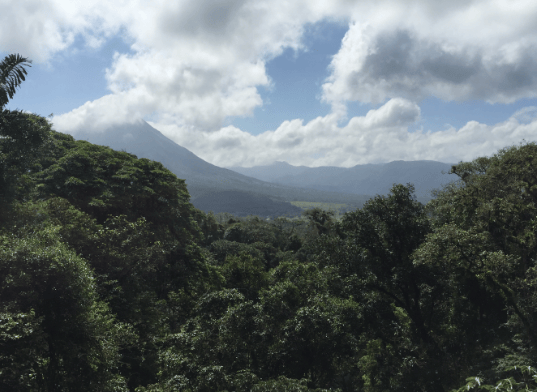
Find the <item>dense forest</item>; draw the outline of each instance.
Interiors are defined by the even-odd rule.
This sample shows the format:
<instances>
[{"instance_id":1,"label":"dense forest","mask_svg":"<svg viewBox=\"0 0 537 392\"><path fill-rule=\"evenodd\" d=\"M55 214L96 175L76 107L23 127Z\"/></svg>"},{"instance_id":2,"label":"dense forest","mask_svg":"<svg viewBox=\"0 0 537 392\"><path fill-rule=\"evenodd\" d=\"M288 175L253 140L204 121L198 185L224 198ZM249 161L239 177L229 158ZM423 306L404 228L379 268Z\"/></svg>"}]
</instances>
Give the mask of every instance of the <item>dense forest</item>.
<instances>
[{"instance_id":1,"label":"dense forest","mask_svg":"<svg viewBox=\"0 0 537 392\"><path fill-rule=\"evenodd\" d=\"M4 85L0 119L0 391L135 391L139 392L204 391L398 391L537 390L536 373L532 365L537 364L537 145L532 142L506 148L491 156L452 166L459 181L437 191L434 199L425 206L416 200L412 185L394 185L389 194L373 197L360 209L346 213L338 220L322 209L309 209L301 219L280 218L269 221L255 217L205 214L191 205L185 183L157 162L74 139L53 130L46 118L4 108L14 91Z\"/></svg>"}]
</instances>

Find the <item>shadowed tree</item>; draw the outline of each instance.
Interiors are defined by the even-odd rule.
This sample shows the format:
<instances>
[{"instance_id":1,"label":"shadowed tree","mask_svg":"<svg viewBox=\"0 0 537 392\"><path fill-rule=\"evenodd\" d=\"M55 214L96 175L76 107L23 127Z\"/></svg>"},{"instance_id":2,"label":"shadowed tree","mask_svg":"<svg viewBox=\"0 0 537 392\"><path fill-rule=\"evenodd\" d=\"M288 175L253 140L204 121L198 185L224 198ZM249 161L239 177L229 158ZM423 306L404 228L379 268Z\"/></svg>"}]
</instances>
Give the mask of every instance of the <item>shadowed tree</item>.
<instances>
[{"instance_id":1,"label":"shadowed tree","mask_svg":"<svg viewBox=\"0 0 537 392\"><path fill-rule=\"evenodd\" d=\"M48 131L44 128L50 127L46 120L33 115L17 111L6 110L5 106L14 95L18 86L24 81L27 73L25 67L30 66L30 60L17 54L10 54L0 61L0 215L2 215L2 222L6 220L5 213L18 192L27 182L27 175L35 162L38 148L43 145Z\"/></svg>"}]
</instances>

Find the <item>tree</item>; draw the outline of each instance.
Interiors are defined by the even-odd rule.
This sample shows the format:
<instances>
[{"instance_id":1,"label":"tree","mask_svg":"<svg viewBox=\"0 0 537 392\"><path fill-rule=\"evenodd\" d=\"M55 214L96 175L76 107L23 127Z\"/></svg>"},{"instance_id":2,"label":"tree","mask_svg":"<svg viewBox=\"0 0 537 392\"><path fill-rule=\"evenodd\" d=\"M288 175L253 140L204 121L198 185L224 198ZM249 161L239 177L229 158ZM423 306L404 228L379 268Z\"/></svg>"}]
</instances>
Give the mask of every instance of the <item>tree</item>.
<instances>
[{"instance_id":1,"label":"tree","mask_svg":"<svg viewBox=\"0 0 537 392\"><path fill-rule=\"evenodd\" d=\"M31 175L40 169L40 158L50 145L49 141L51 132L50 125L45 118L19 111L0 109L0 225L8 220L6 214L10 209L14 200L27 199L33 186Z\"/></svg>"},{"instance_id":2,"label":"tree","mask_svg":"<svg viewBox=\"0 0 537 392\"><path fill-rule=\"evenodd\" d=\"M16 91L16 88L24 81L27 74L25 67L30 67L31 60L28 59L17 54L10 54L3 59L0 63L0 109L3 109L10 99L12 99Z\"/></svg>"},{"instance_id":3,"label":"tree","mask_svg":"<svg viewBox=\"0 0 537 392\"><path fill-rule=\"evenodd\" d=\"M0 236L0 389L12 391L44 391L48 392L69 390L90 391L126 391L126 385L118 370L120 340L125 336L121 325L116 322L107 305L99 300L95 288L94 276L87 263L61 242L57 227L48 225L40 228L35 225L30 235L17 236L13 234Z\"/></svg>"},{"instance_id":4,"label":"tree","mask_svg":"<svg viewBox=\"0 0 537 392\"><path fill-rule=\"evenodd\" d=\"M331 211L326 211L318 207L316 207L305 211L301 214L309 221L310 226L315 230L318 235L328 234L332 226L334 213Z\"/></svg>"},{"instance_id":5,"label":"tree","mask_svg":"<svg viewBox=\"0 0 537 392\"><path fill-rule=\"evenodd\" d=\"M424 342L432 344L423 307L423 296L421 285L426 283L426 276L422 270L414 266L411 257L413 253L425 239L426 234L430 231L430 226L422 205L416 201L413 194L414 188L410 186L397 185L392 188L389 197L378 196L366 203L362 209L345 215L341 225L343 233L353 245L357 246L363 250L357 262L360 263L362 279L366 289L377 293L397 306L403 308L413 322L417 335Z\"/></svg>"},{"instance_id":6,"label":"tree","mask_svg":"<svg viewBox=\"0 0 537 392\"><path fill-rule=\"evenodd\" d=\"M5 106L14 95L18 86L24 81L27 73L25 67L30 66L30 60L17 54L9 54L0 63L0 221L6 221L6 213L18 192L17 188L28 184L28 173L34 168L38 151L46 140L50 126L45 119L18 111L4 110Z\"/></svg>"},{"instance_id":7,"label":"tree","mask_svg":"<svg viewBox=\"0 0 537 392\"><path fill-rule=\"evenodd\" d=\"M387 390L444 391L443 385L450 376L443 366L443 352L438 337L439 328L436 298L439 294L435 278L435 271L427 266L414 264L412 255L425 240L431 228L423 205L415 199L413 185L405 186L400 184L393 187L388 196L378 196L370 200L359 210L346 214L337 228L340 240L325 238L319 241L319 248L313 252L320 266L334 266L342 276L331 284L331 289L344 298L350 296L363 306L362 315L364 333L360 337L360 348L358 365L364 381L364 389L370 392Z\"/></svg>"},{"instance_id":8,"label":"tree","mask_svg":"<svg viewBox=\"0 0 537 392\"><path fill-rule=\"evenodd\" d=\"M471 377L466 380L467 384L453 392L461 392L482 390L483 391L506 392L513 391L515 387L517 391L535 391L537 387L537 370L531 366L513 366L505 370L505 372L509 377L496 381L493 386L481 377Z\"/></svg>"},{"instance_id":9,"label":"tree","mask_svg":"<svg viewBox=\"0 0 537 392\"><path fill-rule=\"evenodd\" d=\"M519 146L514 146L503 149L491 157L478 159L453 166L451 172L458 175L460 180L438 192L428 207L432 217L435 231L416 255L415 263L433 264L445 271L442 280L449 284L457 295L453 301L465 306L458 309L452 306L460 320L465 314L467 335L479 333L479 351L482 355L472 361L473 369L468 369L470 375L490 369L490 360L484 354L494 355L496 363L512 355L518 358L513 364L531 364L537 357L537 295L535 289L537 285L537 218L537 145L533 143L524 143ZM499 336L497 341L488 342L482 337L487 336L493 338L501 332L508 336ZM492 374L489 379L497 378L498 374Z\"/></svg>"}]
</instances>

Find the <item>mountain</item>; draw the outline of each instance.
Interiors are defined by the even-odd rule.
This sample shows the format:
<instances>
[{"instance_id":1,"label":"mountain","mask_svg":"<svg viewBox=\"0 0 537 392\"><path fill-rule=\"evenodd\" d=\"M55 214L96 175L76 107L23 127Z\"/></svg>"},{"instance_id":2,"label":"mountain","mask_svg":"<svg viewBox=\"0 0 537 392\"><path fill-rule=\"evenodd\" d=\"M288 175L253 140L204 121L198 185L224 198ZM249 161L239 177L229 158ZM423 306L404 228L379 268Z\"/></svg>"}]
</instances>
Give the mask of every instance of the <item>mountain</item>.
<instances>
[{"instance_id":1,"label":"mountain","mask_svg":"<svg viewBox=\"0 0 537 392\"><path fill-rule=\"evenodd\" d=\"M277 161L270 165L257 166L249 168L237 167L229 167L229 169L244 175L268 182L277 182L280 178L288 176L299 176L312 168L304 166L295 166L283 161Z\"/></svg>"},{"instance_id":2,"label":"mountain","mask_svg":"<svg viewBox=\"0 0 537 392\"><path fill-rule=\"evenodd\" d=\"M276 217L283 216L300 216L303 210L287 202L275 201L266 196L258 195L253 195L246 192L234 191L222 191L218 193L217 198L213 198L210 194L203 195L197 198L195 206L200 209L206 211L213 211L214 213L227 212L237 216L257 215L264 216L272 216Z\"/></svg>"},{"instance_id":3,"label":"mountain","mask_svg":"<svg viewBox=\"0 0 537 392\"><path fill-rule=\"evenodd\" d=\"M371 197L367 195L349 194L320 190L305 189L289 185L274 184L244 175L228 169L218 167L203 160L185 148L175 143L144 121L140 121L133 124L125 124L112 127L103 132L78 132L74 135L76 139L89 141L94 144L108 146L116 150L122 150L133 154L140 158L146 158L160 162L167 168L181 179L185 179L193 204L203 206L205 211L219 209L222 192L227 191L243 192L249 194L241 200L249 200L248 205L244 205L244 210L252 211L251 206L258 203L260 196L267 197L274 201L287 203L291 201L303 201L347 204L350 208L358 208ZM273 214L264 214L267 209L257 209L262 216ZM274 206L274 214L281 209L282 205Z\"/></svg>"},{"instance_id":4,"label":"mountain","mask_svg":"<svg viewBox=\"0 0 537 392\"><path fill-rule=\"evenodd\" d=\"M345 193L377 195L375 194L387 194L394 183L414 183L417 198L423 201L431 199L431 190L440 188L447 183L456 180L456 176L448 173L451 168L451 164L428 160L419 161L395 161L384 164L375 164L357 165L350 168L332 167L328 166L311 168L303 166L294 166L284 162L276 162L271 165L248 168L238 167L229 168L241 174L282 185L289 185L318 190L327 190Z\"/></svg>"}]
</instances>

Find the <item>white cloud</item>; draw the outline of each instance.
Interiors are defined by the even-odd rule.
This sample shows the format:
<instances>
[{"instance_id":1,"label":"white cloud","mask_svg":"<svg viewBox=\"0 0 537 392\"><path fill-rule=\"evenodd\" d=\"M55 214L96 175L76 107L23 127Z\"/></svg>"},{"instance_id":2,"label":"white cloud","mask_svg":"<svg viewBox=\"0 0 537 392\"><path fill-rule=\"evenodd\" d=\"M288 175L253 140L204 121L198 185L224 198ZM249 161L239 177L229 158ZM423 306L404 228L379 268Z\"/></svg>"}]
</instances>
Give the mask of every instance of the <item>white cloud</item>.
<instances>
[{"instance_id":1,"label":"white cloud","mask_svg":"<svg viewBox=\"0 0 537 392\"><path fill-rule=\"evenodd\" d=\"M138 97L142 100L134 99L127 102L135 107L141 117L156 112L163 118L178 124L187 125L205 130L219 129L226 116L244 115L251 114L254 108L263 103L256 89L257 85L265 85L269 83L263 62L239 62L235 64L222 63L212 67L207 64L195 64L179 55L174 56L168 52L149 52L132 56L122 55L116 57L112 68L106 74L112 93Z\"/></svg>"},{"instance_id":2,"label":"white cloud","mask_svg":"<svg viewBox=\"0 0 537 392\"><path fill-rule=\"evenodd\" d=\"M116 13L117 9L126 8L127 1L117 1L113 3L100 0L85 0L84 2L64 0L0 0L0 50L7 52L18 53L37 62L48 62L53 55L68 49L74 43L77 36L81 36L89 47L99 47L105 39L118 32L121 25L120 13Z\"/></svg>"},{"instance_id":3,"label":"white cloud","mask_svg":"<svg viewBox=\"0 0 537 392\"><path fill-rule=\"evenodd\" d=\"M151 124L179 144L187 148L202 158L218 166L253 166L269 164L275 161L286 161L295 165L318 166L339 166L350 167L360 164L398 160L434 160L453 163L462 160L471 160L479 156L491 155L507 145L517 144L524 139L528 141L534 140L537 133L537 109L527 108L516 113L506 121L491 126L472 121L459 129L452 128L437 132L418 130L411 133L408 128L419 120L420 110L416 104L404 99L397 98L389 101L378 109L369 111L366 116L354 117L344 126L338 126L338 117L332 114L324 117L319 117L305 124L300 120L285 121L278 129L255 136L232 126L225 127L216 132L208 133L194 132L174 125L153 123Z\"/></svg>"},{"instance_id":4,"label":"white cloud","mask_svg":"<svg viewBox=\"0 0 537 392\"><path fill-rule=\"evenodd\" d=\"M477 99L491 102L510 103L522 98L537 97L537 77L534 71L537 67L537 30L534 22L537 18L537 3L528 1L476 1L459 2L389 1L373 6L357 7L353 22L331 64L331 75L323 87L323 96L326 101L336 104L346 101L381 102L394 97L403 97L413 100L420 100L430 95L446 100L459 100ZM387 8L392 11L384 13Z\"/></svg>"},{"instance_id":5,"label":"white cloud","mask_svg":"<svg viewBox=\"0 0 537 392\"><path fill-rule=\"evenodd\" d=\"M189 0L177 1L155 0L87 0L83 2L64 0L0 0L4 12L0 13L0 49L20 53L39 62L70 50L78 37L89 46L97 47L115 34L122 34L131 45L132 54L117 53L106 75L110 94L53 119L57 129L74 133L78 129L103 130L107 125L148 117L175 140L212 162L222 165L268 163L276 159L311 165L346 165L389 159L466 159L518 141L522 136L530 138L536 122L525 114L514 116L506 122L492 126L470 122L465 127L434 133L408 131L408 125L420 118L419 108L414 102L431 95L448 100L478 99L493 102L512 102L524 97L537 97L537 27L537 2L529 0L458 0L448 1L410 0L339 0L328 2L324 0ZM322 88L323 99L333 105L333 113L304 124L300 119L288 119L275 131L253 136L234 127L221 127L227 116L249 116L263 103L257 89L272 83L264 65L287 49L304 50L302 38L306 26L326 19L350 22L348 31L331 64L331 75ZM346 127L338 126L348 101L386 103L365 116L351 119Z\"/></svg>"},{"instance_id":6,"label":"white cloud","mask_svg":"<svg viewBox=\"0 0 537 392\"><path fill-rule=\"evenodd\" d=\"M217 131L227 117L252 115L255 108L263 104L257 88L261 86L269 86L271 82L265 68L266 62L282 53L285 48L304 50L301 40L305 24L314 23L333 14L322 1L312 2L303 0L292 2L237 0L210 0L171 2L162 0L152 2L140 1L113 4L115 8L106 13L94 10L93 19L83 14L84 24L89 24L100 31L113 31L121 28L131 41L134 54L116 54L112 65L106 74L109 90L122 98L114 100L106 96L74 111L78 120L76 127L91 128L97 111L103 109L103 115L112 114L106 109L112 100L114 107L121 106L111 121L118 121L118 116L136 111L139 117L147 117L205 131ZM93 32L96 37L99 32L85 29L87 42ZM67 121L60 115L57 122L67 126ZM88 115L86 123L81 120L84 113ZM72 34L77 34L78 30L72 27ZM116 21L109 15L117 15ZM71 132L76 132L74 123Z\"/></svg>"},{"instance_id":7,"label":"white cloud","mask_svg":"<svg viewBox=\"0 0 537 392\"><path fill-rule=\"evenodd\" d=\"M54 10L48 24L60 26L50 33L49 51L57 51L69 45L76 34L81 34L89 44L99 45L99 37L109 35L122 29L132 42L133 54L117 54L107 76L109 91L122 97L114 102L119 106L111 121L119 121L118 114L131 115L134 111L139 116L203 132L219 130L227 117L252 115L255 108L264 105L257 89L272 83L265 69L266 62L282 53L285 48L304 49L301 39L306 24L326 19L352 21L340 49L331 62L331 75L323 87L323 100L332 103L334 114L344 115L346 101L382 103L391 98L400 97L415 101L431 95L447 100L483 99L492 102L512 102L524 97L537 97L537 77L533 71L537 66L537 29L533 26L537 15L537 5L529 1L454 1L450 2L410 1L313 1L211 0L174 2L160 1L103 2L94 0L79 10L60 0L49 0L48 5ZM107 107L111 98L104 97L105 103L94 102L93 111ZM95 122L85 107L88 117L87 125L79 121L77 126L89 128Z\"/></svg>"},{"instance_id":8,"label":"white cloud","mask_svg":"<svg viewBox=\"0 0 537 392\"><path fill-rule=\"evenodd\" d=\"M89 101L77 108L65 114L53 117L52 120L55 130L76 135L78 131L101 132L105 132L108 128L125 123L132 123L141 119L140 113L142 109L150 108L155 103L149 101L148 95L144 93L143 88L136 89L136 95L132 92L126 93L122 92L107 95L95 101Z\"/></svg>"}]
</instances>

